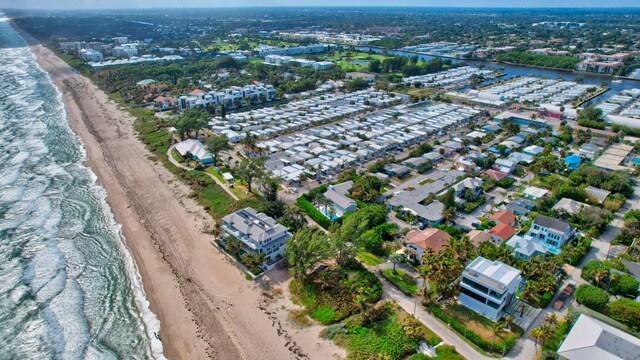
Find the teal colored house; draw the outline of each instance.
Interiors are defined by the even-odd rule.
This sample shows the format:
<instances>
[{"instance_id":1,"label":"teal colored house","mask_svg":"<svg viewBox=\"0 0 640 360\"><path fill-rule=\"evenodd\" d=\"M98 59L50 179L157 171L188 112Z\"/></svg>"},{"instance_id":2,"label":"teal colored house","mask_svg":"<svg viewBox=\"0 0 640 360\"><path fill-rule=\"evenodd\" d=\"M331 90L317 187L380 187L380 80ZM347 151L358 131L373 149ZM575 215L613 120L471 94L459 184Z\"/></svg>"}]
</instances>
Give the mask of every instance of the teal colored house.
<instances>
[{"instance_id":1,"label":"teal colored house","mask_svg":"<svg viewBox=\"0 0 640 360\"><path fill-rule=\"evenodd\" d=\"M564 158L564 160L569 170L574 170L578 169L582 161L582 159L578 156L574 154L573 154Z\"/></svg>"}]
</instances>

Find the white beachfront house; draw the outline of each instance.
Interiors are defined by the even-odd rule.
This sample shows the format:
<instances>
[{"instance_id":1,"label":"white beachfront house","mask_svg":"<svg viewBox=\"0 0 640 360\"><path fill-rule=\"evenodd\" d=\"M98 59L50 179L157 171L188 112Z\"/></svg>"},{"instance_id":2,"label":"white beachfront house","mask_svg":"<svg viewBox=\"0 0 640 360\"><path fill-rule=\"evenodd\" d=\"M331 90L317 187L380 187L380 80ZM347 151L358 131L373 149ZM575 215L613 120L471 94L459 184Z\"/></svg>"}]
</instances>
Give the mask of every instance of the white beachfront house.
<instances>
[{"instance_id":1,"label":"white beachfront house","mask_svg":"<svg viewBox=\"0 0 640 360\"><path fill-rule=\"evenodd\" d=\"M292 236L288 229L282 225L276 223L274 219L263 213L259 213L252 208L248 207L224 216L221 228L221 233L220 240L224 244L231 238L239 240L242 244L241 254L245 253L264 254L266 257L265 263L269 265L283 258L286 241Z\"/></svg>"},{"instance_id":2,"label":"white beachfront house","mask_svg":"<svg viewBox=\"0 0 640 360\"><path fill-rule=\"evenodd\" d=\"M555 219L539 214L534 219L527 234L534 238L538 239L550 246L557 248L562 247L575 233L575 227L561 220Z\"/></svg>"},{"instance_id":3,"label":"white beachfront house","mask_svg":"<svg viewBox=\"0 0 640 360\"><path fill-rule=\"evenodd\" d=\"M510 266L498 261L491 261L482 257L478 257L471 262L465 269L462 274L462 280L459 285L461 289L459 297L459 302L466 307L494 321L497 321L504 316L504 309L511 303L521 279L521 272Z\"/></svg>"}]
</instances>

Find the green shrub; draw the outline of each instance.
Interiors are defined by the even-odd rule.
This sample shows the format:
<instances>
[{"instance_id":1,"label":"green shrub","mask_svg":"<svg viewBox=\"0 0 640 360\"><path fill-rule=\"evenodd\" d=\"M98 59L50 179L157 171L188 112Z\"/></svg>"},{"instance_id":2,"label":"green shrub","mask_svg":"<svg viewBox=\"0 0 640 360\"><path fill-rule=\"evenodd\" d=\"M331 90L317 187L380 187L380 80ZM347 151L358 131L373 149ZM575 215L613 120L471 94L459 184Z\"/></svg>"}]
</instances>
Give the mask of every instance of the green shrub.
<instances>
[{"instance_id":1,"label":"green shrub","mask_svg":"<svg viewBox=\"0 0 640 360\"><path fill-rule=\"evenodd\" d=\"M552 299L553 295L551 293L547 292L545 292L541 297L540 302L541 308L545 308L549 303Z\"/></svg>"},{"instance_id":2,"label":"green shrub","mask_svg":"<svg viewBox=\"0 0 640 360\"><path fill-rule=\"evenodd\" d=\"M605 291L597 287L590 285L584 284L580 284L576 290L575 295L577 301L581 304L594 310L599 311L603 309L607 304L609 300L609 294Z\"/></svg>"},{"instance_id":3,"label":"green shrub","mask_svg":"<svg viewBox=\"0 0 640 360\"><path fill-rule=\"evenodd\" d=\"M378 301L382 295L382 284L376 276L367 270L358 262L354 260L340 265L334 265L322 271L300 279L293 279L290 283L289 287L294 301L305 306L310 317L323 324L330 324L341 320L362 309L357 305L361 300L364 305L369 305Z\"/></svg>"},{"instance_id":4,"label":"green shrub","mask_svg":"<svg viewBox=\"0 0 640 360\"><path fill-rule=\"evenodd\" d=\"M639 282L632 275L626 274L613 273L610 277L610 281L608 291L612 293L617 295L630 296L634 296L638 293Z\"/></svg>"},{"instance_id":5,"label":"green shrub","mask_svg":"<svg viewBox=\"0 0 640 360\"><path fill-rule=\"evenodd\" d=\"M612 318L630 327L635 330L640 329L640 303L634 300L630 299L622 298L624 299L619 299L613 302L608 305L608 310L611 317Z\"/></svg>"},{"instance_id":6,"label":"green shrub","mask_svg":"<svg viewBox=\"0 0 640 360\"><path fill-rule=\"evenodd\" d=\"M353 322L347 329L345 333L339 333L334 336L334 341L339 345L347 348L347 358L357 360L382 359L403 359L408 355L414 353L421 339L417 335L406 332L403 325L398 320L396 315L391 313L376 321L372 324L366 326L358 321Z\"/></svg>"},{"instance_id":7,"label":"green shrub","mask_svg":"<svg viewBox=\"0 0 640 360\"><path fill-rule=\"evenodd\" d=\"M457 352L454 346L448 345L442 345L436 348L436 352L437 354L436 359L441 360L464 360L465 358Z\"/></svg>"},{"instance_id":8,"label":"green shrub","mask_svg":"<svg viewBox=\"0 0 640 360\"><path fill-rule=\"evenodd\" d=\"M297 206L301 208L306 214L321 226L326 229L330 229L329 228L333 222L323 214L308 200L304 196L300 196L296 201Z\"/></svg>"}]
</instances>

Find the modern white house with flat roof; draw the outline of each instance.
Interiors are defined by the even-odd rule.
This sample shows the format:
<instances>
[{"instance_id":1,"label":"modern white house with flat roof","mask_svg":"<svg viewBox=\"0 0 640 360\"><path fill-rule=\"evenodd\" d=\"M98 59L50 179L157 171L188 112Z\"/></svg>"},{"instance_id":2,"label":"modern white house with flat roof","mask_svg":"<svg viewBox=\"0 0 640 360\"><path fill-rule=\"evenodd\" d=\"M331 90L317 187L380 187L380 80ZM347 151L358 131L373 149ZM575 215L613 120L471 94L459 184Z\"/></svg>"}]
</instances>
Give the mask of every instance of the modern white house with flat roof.
<instances>
[{"instance_id":1,"label":"modern white house with flat roof","mask_svg":"<svg viewBox=\"0 0 640 360\"><path fill-rule=\"evenodd\" d=\"M238 240L242 243L241 254L245 253L264 254L266 258L265 263L270 265L284 257L284 250L286 245L286 241L292 236L288 229L282 225L276 223L274 219L263 213L259 213L252 208L248 207L224 216L221 231L220 239L223 245L231 238Z\"/></svg>"},{"instance_id":2,"label":"modern white house with flat roof","mask_svg":"<svg viewBox=\"0 0 640 360\"><path fill-rule=\"evenodd\" d=\"M459 284L460 288L459 302L466 307L494 321L497 321L504 316L504 309L511 303L521 279L521 272L510 266L498 261L491 261L483 257L476 257L465 269L462 274L462 280Z\"/></svg>"}]
</instances>

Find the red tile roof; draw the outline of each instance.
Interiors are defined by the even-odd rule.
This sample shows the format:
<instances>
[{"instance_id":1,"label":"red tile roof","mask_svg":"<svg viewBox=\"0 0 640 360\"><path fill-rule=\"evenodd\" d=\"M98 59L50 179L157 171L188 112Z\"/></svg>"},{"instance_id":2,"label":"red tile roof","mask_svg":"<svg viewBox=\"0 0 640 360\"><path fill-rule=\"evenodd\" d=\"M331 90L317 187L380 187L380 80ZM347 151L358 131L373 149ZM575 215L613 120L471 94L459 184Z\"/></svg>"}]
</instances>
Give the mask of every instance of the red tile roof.
<instances>
[{"instance_id":1,"label":"red tile roof","mask_svg":"<svg viewBox=\"0 0 640 360\"><path fill-rule=\"evenodd\" d=\"M192 91L188 94L193 95L198 95L204 92L205 91L203 91L199 89L196 89Z\"/></svg>"},{"instance_id":2,"label":"red tile roof","mask_svg":"<svg viewBox=\"0 0 640 360\"><path fill-rule=\"evenodd\" d=\"M406 234L406 242L417 246L423 249L430 247L437 252L443 249L445 245L451 237L448 233L436 228L429 228L422 231L412 230Z\"/></svg>"},{"instance_id":3,"label":"red tile roof","mask_svg":"<svg viewBox=\"0 0 640 360\"><path fill-rule=\"evenodd\" d=\"M511 237L516 233L515 229L509 225L505 224L498 224L491 229L489 230L489 234L491 234L495 235L504 241L508 240Z\"/></svg>"},{"instance_id":4,"label":"red tile roof","mask_svg":"<svg viewBox=\"0 0 640 360\"><path fill-rule=\"evenodd\" d=\"M488 169L490 170L485 171L484 175L489 178L499 181L503 179L508 176L508 173L492 169Z\"/></svg>"},{"instance_id":5,"label":"red tile roof","mask_svg":"<svg viewBox=\"0 0 640 360\"><path fill-rule=\"evenodd\" d=\"M513 212L506 210L502 210L490 216L490 219L503 224L508 224L512 226L514 225L517 219L517 217Z\"/></svg>"}]
</instances>

